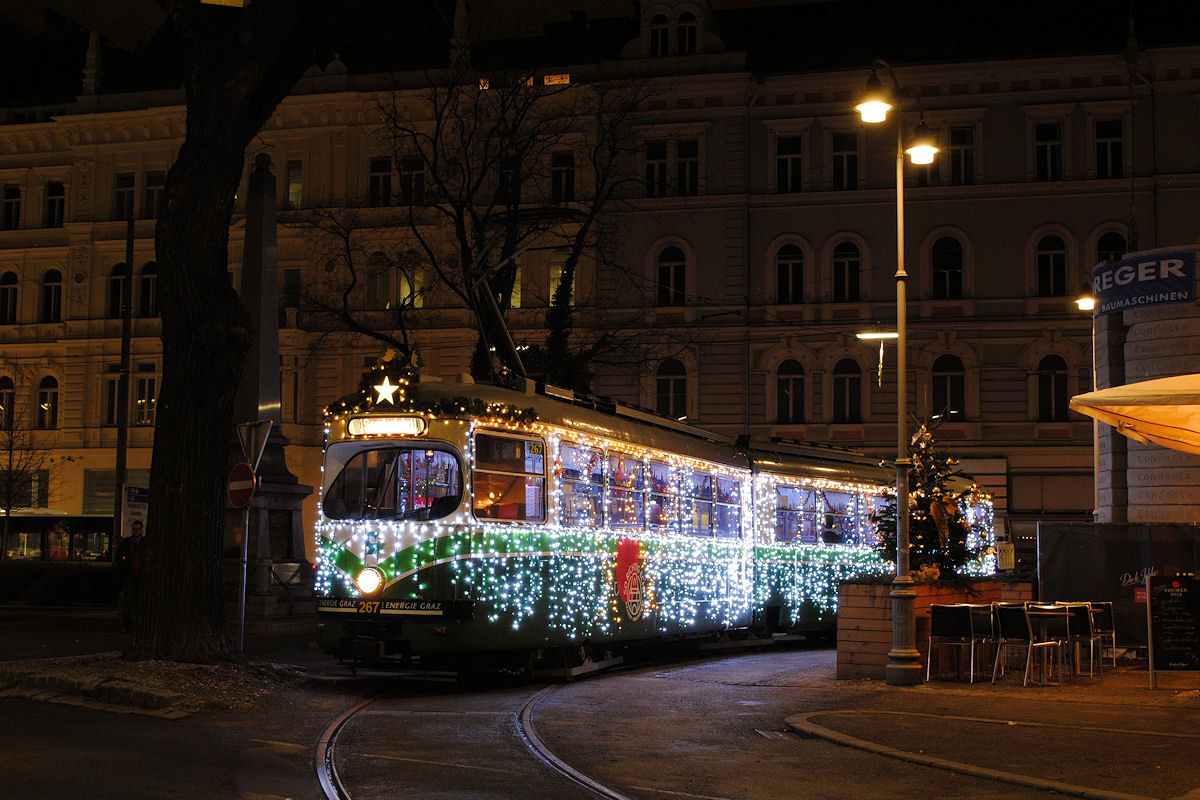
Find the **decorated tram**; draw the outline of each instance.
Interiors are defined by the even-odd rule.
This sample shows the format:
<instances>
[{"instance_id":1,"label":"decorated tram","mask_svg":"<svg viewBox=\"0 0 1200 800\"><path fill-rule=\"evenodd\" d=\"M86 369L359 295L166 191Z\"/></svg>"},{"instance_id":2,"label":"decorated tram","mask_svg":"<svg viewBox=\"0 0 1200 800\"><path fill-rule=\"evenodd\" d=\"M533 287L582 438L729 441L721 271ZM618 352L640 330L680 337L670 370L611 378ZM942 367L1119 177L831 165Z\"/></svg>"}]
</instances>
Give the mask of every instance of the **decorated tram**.
<instances>
[{"instance_id":1,"label":"decorated tram","mask_svg":"<svg viewBox=\"0 0 1200 800\"><path fill-rule=\"evenodd\" d=\"M314 539L320 644L338 658L401 660L424 666L449 667L464 659L475 665L568 664L605 658L634 642L833 629L838 581L889 567L876 552L871 515L889 500L888 473L867 456L829 447L736 441L642 411L530 383L519 389L472 383L416 381L414 371L399 369L385 358L365 376L360 391L329 406L321 495ZM989 536L987 499L962 507L978 536Z\"/></svg>"}]
</instances>

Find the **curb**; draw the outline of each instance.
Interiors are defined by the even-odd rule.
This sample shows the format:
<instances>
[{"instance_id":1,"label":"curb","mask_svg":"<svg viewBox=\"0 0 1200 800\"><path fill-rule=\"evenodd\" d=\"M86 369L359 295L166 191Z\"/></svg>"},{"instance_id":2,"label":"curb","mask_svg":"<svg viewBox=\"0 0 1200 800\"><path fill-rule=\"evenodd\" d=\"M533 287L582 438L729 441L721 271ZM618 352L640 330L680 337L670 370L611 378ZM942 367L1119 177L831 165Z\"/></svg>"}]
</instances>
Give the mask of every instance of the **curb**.
<instances>
[{"instance_id":1,"label":"curb","mask_svg":"<svg viewBox=\"0 0 1200 800\"><path fill-rule=\"evenodd\" d=\"M861 716L873 715L885 712L867 712L852 710L828 710L807 713L786 718L784 723L801 738L817 738L870 753L966 775L1093 800L1157 800L1147 796L1101 790L968 764L906 751L850 736L812 722L815 717L835 714Z\"/></svg>"},{"instance_id":2,"label":"curb","mask_svg":"<svg viewBox=\"0 0 1200 800\"><path fill-rule=\"evenodd\" d=\"M42 674L47 665L65 664L117 653L106 653L81 656L9 662L0 662L0 690L32 691L33 695L67 696L83 698L109 706L124 706L159 711L167 709L184 698L181 694L169 690L155 689L120 680L80 680Z\"/></svg>"}]
</instances>

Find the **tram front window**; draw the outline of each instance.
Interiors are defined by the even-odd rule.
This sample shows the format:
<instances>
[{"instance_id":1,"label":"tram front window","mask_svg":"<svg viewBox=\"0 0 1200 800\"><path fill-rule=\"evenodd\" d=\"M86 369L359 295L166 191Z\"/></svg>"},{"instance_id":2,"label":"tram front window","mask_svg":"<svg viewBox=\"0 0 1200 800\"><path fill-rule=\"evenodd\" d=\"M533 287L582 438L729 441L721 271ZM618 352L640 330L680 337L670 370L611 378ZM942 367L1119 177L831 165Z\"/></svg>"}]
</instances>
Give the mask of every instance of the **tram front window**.
<instances>
[{"instance_id":1,"label":"tram front window","mask_svg":"<svg viewBox=\"0 0 1200 800\"><path fill-rule=\"evenodd\" d=\"M450 452L416 447L382 447L359 452L346 461L324 495L322 506L325 517L331 519L412 519L429 520L444 517L458 508L462 494L459 464Z\"/></svg>"}]
</instances>

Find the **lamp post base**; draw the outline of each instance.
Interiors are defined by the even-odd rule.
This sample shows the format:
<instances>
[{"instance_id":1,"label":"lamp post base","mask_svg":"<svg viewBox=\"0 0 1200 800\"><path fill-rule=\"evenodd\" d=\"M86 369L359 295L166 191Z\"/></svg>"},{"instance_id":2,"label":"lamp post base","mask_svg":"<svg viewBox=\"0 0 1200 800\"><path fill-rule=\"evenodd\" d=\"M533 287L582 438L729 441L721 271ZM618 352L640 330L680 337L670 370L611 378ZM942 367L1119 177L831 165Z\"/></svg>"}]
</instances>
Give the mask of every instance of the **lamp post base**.
<instances>
[{"instance_id":1,"label":"lamp post base","mask_svg":"<svg viewBox=\"0 0 1200 800\"><path fill-rule=\"evenodd\" d=\"M890 596L892 600L893 646L888 654L889 662L886 667L886 681L888 685L898 686L915 685L921 683L923 679L920 654L915 645L915 630L914 607L917 594L910 576L902 576L895 579Z\"/></svg>"}]
</instances>

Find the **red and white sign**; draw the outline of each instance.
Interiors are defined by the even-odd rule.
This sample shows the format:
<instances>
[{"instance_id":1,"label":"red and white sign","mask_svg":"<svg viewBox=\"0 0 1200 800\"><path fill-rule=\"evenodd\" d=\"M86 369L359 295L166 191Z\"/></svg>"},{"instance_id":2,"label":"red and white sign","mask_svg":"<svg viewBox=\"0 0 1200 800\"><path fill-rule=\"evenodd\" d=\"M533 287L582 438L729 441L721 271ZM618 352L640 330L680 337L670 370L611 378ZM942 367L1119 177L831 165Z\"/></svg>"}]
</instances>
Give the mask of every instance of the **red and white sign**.
<instances>
[{"instance_id":1,"label":"red and white sign","mask_svg":"<svg viewBox=\"0 0 1200 800\"><path fill-rule=\"evenodd\" d=\"M253 468L247 463L242 462L235 465L229 475L227 485L227 495L230 506L239 508L247 506L253 496L256 485L256 478Z\"/></svg>"}]
</instances>

